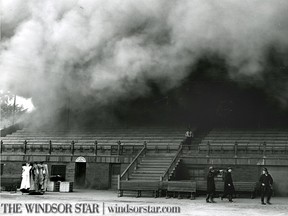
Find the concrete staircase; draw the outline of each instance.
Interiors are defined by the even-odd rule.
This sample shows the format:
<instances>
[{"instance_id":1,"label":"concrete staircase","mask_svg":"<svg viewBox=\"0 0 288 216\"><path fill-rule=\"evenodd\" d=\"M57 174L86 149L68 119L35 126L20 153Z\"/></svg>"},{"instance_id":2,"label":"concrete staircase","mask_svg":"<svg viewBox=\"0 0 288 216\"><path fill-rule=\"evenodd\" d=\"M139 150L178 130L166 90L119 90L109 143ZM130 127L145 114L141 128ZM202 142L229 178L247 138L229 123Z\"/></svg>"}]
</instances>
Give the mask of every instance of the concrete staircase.
<instances>
[{"instance_id":1,"label":"concrete staircase","mask_svg":"<svg viewBox=\"0 0 288 216\"><path fill-rule=\"evenodd\" d=\"M142 187L143 185L143 181L145 185L149 185L156 181L160 182L167 169L168 169L175 156L177 152L178 151L172 151L168 153L160 152L155 153L155 151L149 150L151 151L148 150L141 160L137 165L137 168L133 170L133 172L129 174L129 180L124 180L125 184L127 185L126 187L130 188L130 183L132 188L134 184L138 182L142 182ZM137 190L123 190L123 195L126 196L130 196L137 197ZM151 191L144 191L146 190L142 191L141 196L152 197L150 196L156 195ZM141 190L141 187L137 189Z\"/></svg>"},{"instance_id":2,"label":"concrete staircase","mask_svg":"<svg viewBox=\"0 0 288 216\"><path fill-rule=\"evenodd\" d=\"M163 175L170 164L172 160L175 155L175 151L174 153L149 153L149 151L138 165L136 170L129 176L129 180L148 180L146 181L153 180L160 180L160 177Z\"/></svg>"}]
</instances>

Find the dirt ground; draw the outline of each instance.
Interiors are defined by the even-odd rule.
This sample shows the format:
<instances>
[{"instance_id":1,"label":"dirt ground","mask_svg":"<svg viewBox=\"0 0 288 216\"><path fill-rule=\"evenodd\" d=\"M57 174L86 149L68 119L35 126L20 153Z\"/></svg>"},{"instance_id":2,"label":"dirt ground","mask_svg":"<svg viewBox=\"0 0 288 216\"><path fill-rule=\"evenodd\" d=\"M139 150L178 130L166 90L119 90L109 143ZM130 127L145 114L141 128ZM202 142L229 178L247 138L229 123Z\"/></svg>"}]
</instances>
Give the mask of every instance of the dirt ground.
<instances>
[{"instance_id":1,"label":"dirt ground","mask_svg":"<svg viewBox=\"0 0 288 216\"><path fill-rule=\"evenodd\" d=\"M48 192L44 195L31 195L23 194L18 191L17 193L3 192L3 190L0 194L1 205L0 210L0 215L48 215L170 215L215 216L263 216L267 215L280 216L288 216L288 197L273 197L271 201L273 205L268 205L264 206L260 204L260 199L236 198L232 204L225 200L222 201L218 198L215 199L216 203L205 203L205 196L196 197L196 200L171 198L167 199L165 197L155 198L142 197L138 198L134 197L117 197L117 191L78 190L68 193Z\"/></svg>"}]
</instances>

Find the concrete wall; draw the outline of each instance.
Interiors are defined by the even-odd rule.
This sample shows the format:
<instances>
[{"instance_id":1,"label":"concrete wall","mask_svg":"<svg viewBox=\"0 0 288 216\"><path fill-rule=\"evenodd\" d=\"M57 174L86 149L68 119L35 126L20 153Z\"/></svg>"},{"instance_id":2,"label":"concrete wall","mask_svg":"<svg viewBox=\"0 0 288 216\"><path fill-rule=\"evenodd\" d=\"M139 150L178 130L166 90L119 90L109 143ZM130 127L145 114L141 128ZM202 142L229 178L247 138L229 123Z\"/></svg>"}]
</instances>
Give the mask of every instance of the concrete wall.
<instances>
[{"instance_id":1,"label":"concrete wall","mask_svg":"<svg viewBox=\"0 0 288 216\"><path fill-rule=\"evenodd\" d=\"M275 196L288 196L288 167L274 166L272 167L267 167L269 172L271 175L274 181L273 188L274 188Z\"/></svg>"},{"instance_id":2,"label":"concrete wall","mask_svg":"<svg viewBox=\"0 0 288 216\"><path fill-rule=\"evenodd\" d=\"M74 182L75 176L75 164L74 162L72 163L73 162L69 163L66 165L66 181Z\"/></svg>"},{"instance_id":3,"label":"concrete wall","mask_svg":"<svg viewBox=\"0 0 288 216\"><path fill-rule=\"evenodd\" d=\"M258 178L260 174L260 171L261 167L256 165L244 165L224 164L220 164L222 163L210 165L212 164L194 164L194 161L190 160L187 157L183 162L181 168L184 172L185 170L185 175L183 174L184 175L186 179L194 179L196 174L199 180L200 180L202 174L203 178L201 179L206 180L206 176L208 172L209 167L212 166L216 169L219 169L226 170L230 165L233 169L233 180L236 181L249 181L254 182L258 181Z\"/></svg>"},{"instance_id":4,"label":"concrete wall","mask_svg":"<svg viewBox=\"0 0 288 216\"><path fill-rule=\"evenodd\" d=\"M3 176L12 176L21 178L22 176L22 166L23 162L3 162L2 160L1 164L4 164L3 169Z\"/></svg>"},{"instance_id":5,"label":"concrete wall","mask_svg":"<svg viewBox=\"0 0 288 216\"><path fill-rule=\"evenodd\" d=\"M85 187L95 189L110 189L110 163L104 163L86 162L86 170ZM22 162L16 161L2 161L2 164L6 164L3 167L3 174L0 178L18 178L21 182L22 168ZM66 165L66 181L75 182L75 162L60 162L54 161L52 162L47 162L49 171L51 175L51 165ZM129 163L122 163L121 166L121 174L125 170Z\"/></svg>"},{"instance_id":6,"label":"concrete wall","mask_svg":"<svg viewBox=\"0 0 288 216\"><path fill-rule=\"evenodd\" d=\"M87 163L86 166L86 180L85 185L87 188L98 189L109 189L110 185L110 180L109 176L110 170L110 164L108 163Z\"/></svg>"},{"instance_id":7,"label":"concrete wall","mask_svg":"<svg viewBox=\"0 0 288 216\"><path fill-rule=\"evenodd\" d=\"M110 188L110 163L104 163L86 162L86 178L85 187L95 189L101 189L105 190ZM219 164L213 164L214 167L218 169L225 169L230 165L233 169L233 173L232 173L234 181L246 181L257 182L261 173L262 167L264 167L263 164L255 164L247 165L243 164L239 165L235 164L228 164L226 160L225 164L217 163ZM185 158L176 174L176 179L181 180L186 179L201 180L205 180L208 169L211 164L205 163L201 163L195 164L195 159L191 158ZM274 190L276 196L288 196L288 166L274 165L266 165L274 180ZM0 177L4 179L8 177L21 179L22 167L23 162L15 161L2 161L2 164L5 164L3 168L3 175ZM75 162L53 162L47 162L50 171L51 173L51 165L66 165L66 181L74 182L75 178ZM125 170L129 163L121 163L121 173Z\"/></svg>"},{"instance_id":8,"label":"concrete wall","mask_svg":"<svg viewBox=\"0 0 288 216\"><path fill-rule=\"evenodd\" d=\"M219 163L220 164L212 164L217 169L225 169L230 165L233 169L232 176L234 181L258 182L259 178L262 173L262 168L267 167L274 180L274 187L273 185L275 196L288 196L288 166L266 166L254 164L254 165L244 165L226 164L228 163L223 164ZM176 176L178 180L185 180L189 179L194 180L206 180L206 176L208 171L208 169L211 164L195 164L193 159L185 158L180 166ZM215 180L222 181L221 177Z\"/></svg>"}]
</instances>

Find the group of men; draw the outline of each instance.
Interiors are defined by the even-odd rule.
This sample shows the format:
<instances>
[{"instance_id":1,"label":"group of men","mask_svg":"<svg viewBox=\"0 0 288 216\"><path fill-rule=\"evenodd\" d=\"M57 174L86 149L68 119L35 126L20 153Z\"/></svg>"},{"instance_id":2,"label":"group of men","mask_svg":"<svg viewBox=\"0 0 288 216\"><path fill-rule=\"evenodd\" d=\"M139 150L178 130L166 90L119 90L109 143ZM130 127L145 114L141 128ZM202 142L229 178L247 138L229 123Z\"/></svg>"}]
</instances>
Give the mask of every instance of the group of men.
<instances>
[{"instance_id":1,"label":"group of men","mask_svg":"<svg viewBox=\"0 0 288 216\"><path fill-rule=\"evenodd\" d=\"M47 188L48 180L48 166L42 162L40 163L35 162L31 163L27 163L22 165L22 179L21 183L20 190L23 193L36 194L44 194Z\"/></svg>"},{"instance_id":2,"label":"group of men","mask_svg":"<svg viewBox=\"0 0 288 216\"><path fill-rule=\"evenodd\" d=\"M221 198L221 200L222 200L227 197L229 201L229 202L233 202L232 197L233 199L233 194L235 193L235 189L233 183L232 174L232 169L230 166L225 172L222 170L217 170L210 166L209 171L207 177L207 193L206 202L209 203L215 203L214 199L215 191L216 191L214 177L221 173L224 175L224 192ZM267 168L263 168L263 170L259 180L261 197L261 203L262 205L271 204L270 201L272 194L273 190L272 187L273 183L273 179L271 175L269 173ZM267 197L266 202L265 204L264 200L265 197Z\"/></svg>"},{"instance_id":3,"label":"group of men","mask_svg":"<svg viewBox=\"0 0 288 216\"><path fill-rule=\"evenodd\" d=\"M207 177L207 193L206 202L208 203L212 202L212 203L216 202L213 200L216 188L215 189L215 184L214 177L221 173L225 176L224 181L224 192L221 198L221 200L222 200L227 197L229 201L229 202L233 202L232 198L235 191L232 178L232 169L230 166L225 172L222 170L216 170L212 167L210 167L209 170ZM262 205L271 204L270 201L273 191L272 187L273 183L273 179L266 168L263 168L263 172L259 179L261 198L261 203ZM184 144L188 146L189 150L191 147L192 140L194 136L194 135L190 127L188 127L188 129L185 134L185 137ZM264 201L265 196L267 196L266 204Z\"/></svg>"}]
</instances>

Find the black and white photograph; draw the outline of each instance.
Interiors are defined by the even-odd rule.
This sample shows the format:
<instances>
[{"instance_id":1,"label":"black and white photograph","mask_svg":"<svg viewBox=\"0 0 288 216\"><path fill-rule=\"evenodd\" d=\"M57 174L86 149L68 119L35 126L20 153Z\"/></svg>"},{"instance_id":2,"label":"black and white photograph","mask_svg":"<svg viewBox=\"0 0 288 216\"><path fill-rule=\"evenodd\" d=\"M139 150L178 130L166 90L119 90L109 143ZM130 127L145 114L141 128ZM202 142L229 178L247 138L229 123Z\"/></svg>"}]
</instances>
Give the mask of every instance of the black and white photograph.
<instances>
[{"instance_id":1,"label":"black and white photograph","mask_svg":"<svg viewBox=\"0 0 288 216\"><path fill-rule=\"evenodd\" d=\"M288 215L288 0L0 0L0 215L17 216L61 215L110 216L117 215L146 216L283 216Z\"/></svg>"}]
</instances>

